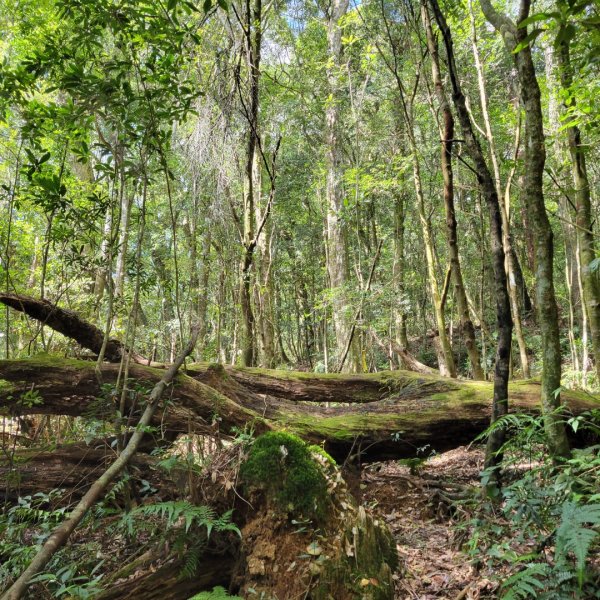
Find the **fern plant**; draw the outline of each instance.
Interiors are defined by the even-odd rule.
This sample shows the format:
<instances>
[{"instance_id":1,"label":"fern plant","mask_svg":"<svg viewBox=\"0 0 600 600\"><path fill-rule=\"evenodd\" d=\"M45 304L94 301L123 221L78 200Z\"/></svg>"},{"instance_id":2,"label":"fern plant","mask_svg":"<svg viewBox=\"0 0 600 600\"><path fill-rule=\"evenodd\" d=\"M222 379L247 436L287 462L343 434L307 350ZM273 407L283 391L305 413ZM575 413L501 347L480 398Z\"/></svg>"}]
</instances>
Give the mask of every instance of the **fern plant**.
<instances>
[{"instance_id":1,"label":"fern plant","mask_svg":"<svg viewBox=\"0 0 600 600\"><path fill-rule=\"evenodd\" d=\"M600 525L600 446L593 446L584 450L574 450L571 458L558 464L553 463L545 448L542 418L529 415L511 414L500 419L489 428L488 433L502 427L507 433L507 440L501 451L504 455L504 485L500 503L477 504L473 518L468 526L471 535L469 551L474 561L485 564L491 572L512 572L501 584L502 597L509 600L531 598L555 599L600 597L599 577L593 572L599 551L598 536ZM574 429L585 428L592 432L598 431L598 414L591 412L579 418L566 421ZM465 504L466 511L474 508Z\"/></svg>"},{"instance_id":2,"label":"fern plant","mask_svg":"<svg viewBox=\"0 0 600 600\"><path fill-rule=\"evenodd\" d=\"M556 532L556 546L555 551L556 563L561 566L569 563L567 557L571 552L575 558L575 565L579 587L582 588L584 579L586 561L590 549L599 532L590 527L600 526L600 504L593 504L579 505L570 500L563 503L560 524Z\"/></svg>"},{"instance_id":3,"label":"fern plant","mask_svg":"<svg viewBox=\"0 0 600 600\"><path fill-rule=\"evenodd\" d=\"M229 511L218 517L212 507L201 505L195 505L187 501L168 501L139 506L123 516L122 523L129 533L133 533L134 524L140 524L140 517L157 517L166 522L167 528L182 524L186 533L194 526L206 529L206 537L209 538L213 530L221 532L230 531L240 535L240 531L235 524L231 522L232 511Z\"/></svg>"},{"instance_id":4,"label":"fern plant","mask_svg":"<svg viewBox=\"0 0 600 600\"><path fill-rule=\"evenodd\" d=\"M502 597L505 600L517 600L531 598L535 598L544 588L544 584L543 580L548 577L548 573L550 569L547 564L537 563L531 563L523 570L509 577L502 585L502 589L506 591Z\"/></svg>"},{"instance_id":5,"label":"fern plant","mask_svg":"<svg viewBox=\"0 0 600 600\"><path fill-rule=\"evenodd\" d=\"M243 600L238 596L232 596L221 586L215 586L212 591L204 591L197 594L190 598L189 600Z\"/></svg>"},{"instance_id":6,"label":"fern plant","mask_svg":"<svg viewBox=\"0 0 600 600\"><path fill-rule=\"evenodd\" d=\"M184 559L181 571L181 578L192 578L196 572L208 542L213 532L232 532L241 537L240 529L231 521L232 511L228 511L222 515L218 516L212 507L201 505L195 505L187 501L168 501L139 506L123 516L120 523L120 527L125 529L130 536L143 530L159 534L162 539L169 542L176 554Z\"/></svg>"}]
</instances>

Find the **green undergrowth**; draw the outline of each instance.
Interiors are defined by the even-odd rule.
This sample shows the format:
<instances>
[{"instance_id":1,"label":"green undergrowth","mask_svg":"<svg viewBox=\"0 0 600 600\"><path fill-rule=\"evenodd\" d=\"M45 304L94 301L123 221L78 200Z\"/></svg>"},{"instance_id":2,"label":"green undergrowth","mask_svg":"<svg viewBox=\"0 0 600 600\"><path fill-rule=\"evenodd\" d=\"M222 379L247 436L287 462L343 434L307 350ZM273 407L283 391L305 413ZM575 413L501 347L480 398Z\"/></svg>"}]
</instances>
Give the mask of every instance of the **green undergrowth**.
<instances>
[{"instance_id":1,"label":"green undergrowth","mask_svg":"<svg viewBox=\"0 0 600 600\"><path fill-rule=\"evenodd\" d=\"M508 600L535 598L551 600L600 598L600 444L573 450L571 458L562 461L552 460L545 444L542 418L523 414L512 414L502 418L488 429L487 434L500 428L505 429L508 439L501 451L504 456L503 486L496 498L483 502L480 496L461 503L461 514L471 515L459 525L469 539L464 549L478 569L484 568L492 574L498 574L499 597ZM600 437L600 411L594 410L577 417L565 418L568 427L577 432L585 431L592 439ZM485 470L482 475L485 486L492 474Z\"/></svg>"},{"instance_id":2,"label":"green undergrowth","mask_svg":"<svg viewBox=\"0 0 600 600\"><path fill-rule=\"evenodd\" d=\"M322 469L312 454L313 450L331 459L320 447L316 450L294 435L283 432L269 432L256 439L251 448L248 458L242 466L240 472L242 481L246 487L261 489L274 499L280 507L291 514L314 518L318 520L323 519L327 516L328 497L327 490L327 482Z\"/></svg>"},{"instance_id":3,"label":"green undergrowth","mask_svg":"<svg viewBox=\"0 0 600 600\"><path fill-rule=\"evenodd\" d=\"M241 597L229 595L229 593L221 586L217 586L212 589L212 591L204 591L197 594L190 598L189 600L242 600Z\"/></svg>"}]
</instances>

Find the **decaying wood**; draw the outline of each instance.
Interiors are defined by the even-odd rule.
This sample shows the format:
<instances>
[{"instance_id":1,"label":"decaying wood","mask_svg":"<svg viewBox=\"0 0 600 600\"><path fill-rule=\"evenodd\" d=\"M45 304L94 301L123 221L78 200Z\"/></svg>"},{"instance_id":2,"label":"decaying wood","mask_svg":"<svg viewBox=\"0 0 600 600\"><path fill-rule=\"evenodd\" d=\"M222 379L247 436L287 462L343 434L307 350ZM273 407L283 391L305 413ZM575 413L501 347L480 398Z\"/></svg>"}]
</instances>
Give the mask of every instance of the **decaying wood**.
<instances>
[{"instance_id":1,"label":"decaying wood","mask_svg":"<svg viewBox=\"0 0 600 600\"><path fill-rule=\"evenodd\" d=\"M421 362L412 355L409 351L394 340L382 340L373 329L369 329L370 336L377 345L389 356L390 349L399 357L401 368L407 370L423 374L436 374L436 370Z\"/></svg>"},{"instance_id":2,"label":"decaying wood","mask_svg":"<svg viewBox=\"0 0 600 600\"><path fill-rule=\"evenodd\" d=\"M3 491L0 495L0 500L14 502L17 498L41 492L47 493L56 489L64 490L62 503L69 503L80 498L97 477L116 459L115 445L100 440L88 444L81 442L45 450L21 448L10 454L12 461L5 458L0 459L0 487ZM138 454L132 460L129 466L132 477L139 476L162 490L166 489L169 484L166 478L161 476L161 472L152 468L157 460L146 454Z\"/></svg>"},{"instance_id":3,"label":"decaying wood","mask_svg":"<svg viewBox=\"0 0 600 600\"><path fill-rule=\"evenodd\" d=\"M453 380L434 375L421 375L406 371L396 371L359 375L327 375L198 364L188 368L188 374L179 373L168 396L152 420L158 435L167 431L171 436L190 431L205 434L228 433L248 425L257 433L281 426L312 442L321 443L338 459L345 459L349 453L364 452L364 461L414 456L419 448L426 446L439 452L470 442L489 425L492 391L491 383ZM0 405L11 414L62 414L74 416L93 415L99 418L113 418L115 407L110 398L101 398L101 390L94 372L94 363L67 359L45 357L0 362ZM539 383L530 382L513 382L510 389L510 400L513 410L536 412L539 404ZM132 364L129 376L143 386L150 387L160 379L164 371ZM584 394L569 391L565 396L570 409L575 414L600 406L600 401ZM118 365L103 364L102 380L108 384L116 381ZM31 390L33 384L41 399L41 404L22 402L22 394ZM139 399L132 393L127 396L127 410L133 410L132 423L137 419Z\"/></svg>"},{"instance_id":4,"label":"decaying wood","mask_svg":"<svg viewBox=\"0 0 600 600\"><path fill-rule=\"evenodd\" d=\"M83 347L99 355L103 342L104 334L99 328L81 318L73 311L59 307L47 300L42 300L23 295L3 293L0 296L0 302L39 321L58 332L73 339ZM124 346L120 341L115 339L109 339L106 349L105 356L109 362L119 362L123 356Z\"/></svg>"},{"instance_id":5,"label":"decaying wood","mask_svg":"<svg viewBox=\"0 0 600 600\"><path fill-rule=\"evenodd\" d=\"M249 425L257 434L272 428L285 428L312 442L321 443L339 460L360 451L365 461L414 456L422 446L440 452L468 443L489 425L493 389L490 383L452 380L432 374L430 369L407 354L407 359L414 359L413 369L421 372L397 371L360 375L325 375L201 364L188 368L187 374L179 374L170 389L170 396L151 419L159 434L174 435L191 431L204 434L229 433ZM0 406L11 415L56 414L112 419L115 409L114 398L103 395L93 364L85 361L45 357L14 361L0 361ZM101 331L79 318L75 313L58 308L47 302L21 296L0 294L0 300L53 327L97 352L102 339ZM534 382L513 382L509 393L512 410L536 412L539 404L540 386ZM160 380L164 371L132 363L129 373L131 380L150 387ZM600 400L570 391L566 396L567 406L574 414L599 406ZM115 383L119 365L104 363L101 368L104 384ZM140 413L139 398L132 392L125 399L133 423ZM23 400L23 392L31 392L32 385L42 399L39 403ZM119 357L124 347L116 340L108 356ZM394 346L395 353L403 349Z\"/></svg>"},{"instance_id":6,"label":"decaying wood","mask_svg":"<svg viewBox=\"0 0 600 600\"><path fill-rule=\"evenodd\" d=\"M134 432L123 450L113 463L98 477L68 516L48 537L27 567L2 596L2 600L17 600L22 597L34 575L42 571L57 551L62 547L90 509L105 492L114 479L128 464L135 454L155 413L161 398L166 389L172 382L185 359L194 349L198 334L198 329L194 328L189 342L174 362L155 385L147 400L147 404Z\"/></svg>"},{"instance_id":7,"label":"decaying wood","mask_svg":"<svg viewBox=\"0 0 600 600\"><path fill-rule=\"evenodd\" d=\"M140 598L147 600L163 600L188 598L200 591L212 588L219 585L228 585L236 560L232 555L220 555L206 556L201 559L201 563L193 577L182 577L183 560L170 560L156 570L146 570L136 576L111 584L110 588L97 595L95 600L136 600Z\"/></svg>"}]
</instances>

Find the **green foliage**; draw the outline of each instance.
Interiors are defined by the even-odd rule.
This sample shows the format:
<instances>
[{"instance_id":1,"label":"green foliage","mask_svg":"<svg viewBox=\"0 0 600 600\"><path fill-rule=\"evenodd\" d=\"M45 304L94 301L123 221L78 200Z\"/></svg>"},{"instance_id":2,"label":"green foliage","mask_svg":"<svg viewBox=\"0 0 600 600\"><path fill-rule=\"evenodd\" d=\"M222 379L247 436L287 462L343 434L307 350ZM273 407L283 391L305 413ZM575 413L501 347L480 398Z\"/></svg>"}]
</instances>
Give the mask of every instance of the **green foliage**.
<instances>
[{"instance_id":1,"label":"green foliage","mask_svg":"<svg viewBox=\"0 0 600 600\"><path fill-rule=\"evenodd\" d=\"M522 598L534 598L544 587L543 580L548 576L549 566L545 564L534 563L528 565L525 569L511 576L503 583L502 588L507 592L502 596L506 600L514 600Z\"/></svg>"},{"instance_id":2,"label":"green foliage","mask_svg":"<svg viewBox=\"0 0 600 600\"><path fill-rule=\"evenodd\" d=\"M562 505L560 524L556 531L556 546L555 553L558 561L563 562L570 552L574 555L579 587L583 584L586 561L591 546L599 532L585 526L600 526L600 504L589 504L581 505L569 500Z\"/></svg>"},{"instance_id":3,"label":"green foliage","mask_svg":"<svg viewBox=\"0 0 600 600\"><path fill-rule=\"evenodd\" d=\"M231 532L241 536L239 529L231 520L232 510L218 517L212 507L200 505L195 505L187 501L168 501L139 506L122 517L119 527L126 530L129 536L137 535L141 531L147 531L169 542L178 556L184 559L181 574L181 578L192 578L198 569L202 557L212 533L217 532L223 533Z\"/></svg>"},{"instance_id":4,"label":"green foliage","mask_svg":"<svg viewBox=\"0 0 600 600\"><path fill-rule=\"evenodd\" d=\"M57 570L56 573L48 572L37 575L30 580L30 584L41 583L53 587L53 597L58 598L65 597L71 599L87 600L95 597L103 590L100 584L103 574L95 575L96 570L102 566L103 560L96 565L89 577L85 575L77 575L77 564L65 566Z\"/></svg>"},{"instance_id":5,"label":"green foliage","mask_svg":"<svg viewBox=\"0 0 600 600\"><path fill-rule=\"evenodd\" d=\"M48 493L37 493L33 495L19 498L17 504L0 515L0 583L9 582L18 576L28 565L48 536L64 518L67 508L54 508L62 496L62 490L53 490ZM70 548L64 548L56 554L48 565L46 571L37 575L31 580L31 584L40 584L56 598L68 598L85 600L95 597L101 590L102 574L96 574L105 560L98 561L96 557L96 549L82 545L77 547L77 555L72 557ZM31 543L24 543L24 539L30 539ZM94 565L87 569L89 562Z\"/></svg>"},{"instance_id":6,"label":"green foliage","mask_svg":"<svg viewBox=\"0 0 600 600\"><path fill-rule=\"evenodd\" d=\"M168 501L140 506L125 514L121 521L121 525L127 530L129 534L133 534L134 530L146 521L145 517L156 517L164 521L167 529L180 525L182 525L186 534L191 527L202 528L206 529L206 538L209 538L213 530L218 532L231 531L240 535L239 529L231 521L232 511L228 511L218 518L210 506L195 505L187 501Z\"/></svg>"},{"instance_id":7,"label":"green foliage","mask_svg":"<svg viewBox=\"0 0 600 600\"><path fill-rule=\"evenodd\" d=\"M193 596L188 600L241 600L240 596L233 596L229 595L227 591L221 586L215 586L212 591L207 591L201 592Z\"/></svg>"},{"instance_id":8,"label":"green foliage","mask_svg":"<svg viewBox=\"0 0 600 600\"><path fill-rule=\"evenodd\" d=\"M320 518L324 517L327 498L327 483L320 467L312 455L308 446L298 437L282 432L270 432L258 437L252 446L248 458L241 468L240 474L243 482L247 485L258 487L272 494L281 507L288 510L293 514L298 514Z\"/></svg>"},{"instance_id":9,"label":"green foliage","mask_svg":"<svg viewBox=\"0 0 600 600\"><path fill-rule=\"evenodd\" d=\"M599 551L598 538L600 527L600 446L589 447L584 450L574 450L571 458L557 464L551 461L545 447L542 418L528 415L510 414L500 419L488 429L487 434L502 427L510 436L502 450L504 457L504 478L506 482L501 492L500 504L494 503L481 505L480 498L475 509L475 515L469 525L471 540L467 548L473 559L485 563L492 572L509 569L512 573L502 584L502 597L511 599L571 597L578 598L597 597L600 591L594 569L594 558ZM595 410L579 417L567 421L574 430L586 429L596 433L600 421ZM483 472L484 485L489 473Z\"/></svg>"}]
</instances>

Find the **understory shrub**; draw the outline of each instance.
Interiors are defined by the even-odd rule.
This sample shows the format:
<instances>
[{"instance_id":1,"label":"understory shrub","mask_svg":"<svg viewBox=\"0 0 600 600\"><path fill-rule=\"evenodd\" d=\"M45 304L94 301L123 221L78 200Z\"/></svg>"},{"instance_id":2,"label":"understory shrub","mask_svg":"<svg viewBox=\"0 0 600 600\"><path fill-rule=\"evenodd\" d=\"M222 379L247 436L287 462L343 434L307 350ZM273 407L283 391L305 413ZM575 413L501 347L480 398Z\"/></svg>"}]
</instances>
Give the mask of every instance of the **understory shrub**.
<instances>
[{"instance_id":1,"label":"understory shrub","mask_svg":"<svg viewBox=\"0 0 600 600\"><path fill-rule=\"evenodd\" d=\"M551 459L545 444L542 418L512 413L502 418L489 428L484 436L501 427L506 430L508 440L501 451L504 455L503 487L500 502L481 503L481 497L474 500L470 510L473 517L466 525L471 537L467 547L473 561L486 567L502 579L499 596L507 600L533 598L558 600L570 598L600 598L600 573L598 569L600 518L600 445L573 450L571 458L557 463ZM600 411L593 411L568 421L569 426L575 430L586 428L593 434L599 433ZM490 478L490 473L483 471L483 484Z\"/></svg>"}]
</instances>

